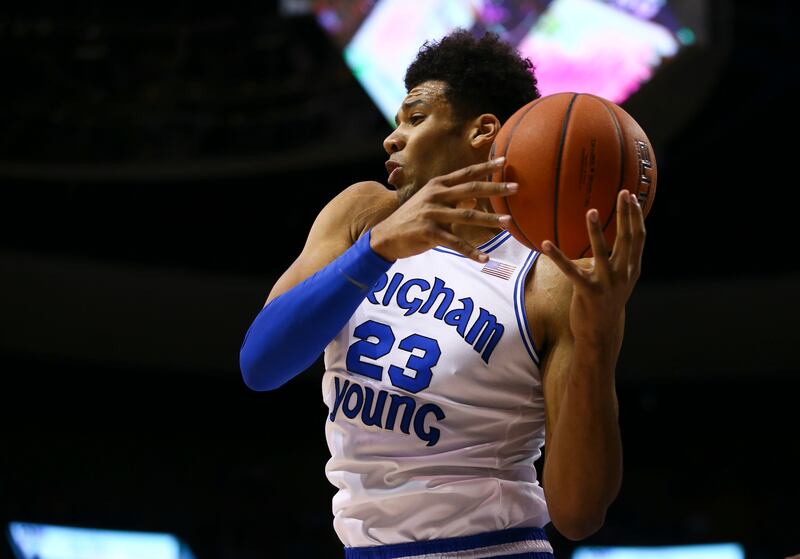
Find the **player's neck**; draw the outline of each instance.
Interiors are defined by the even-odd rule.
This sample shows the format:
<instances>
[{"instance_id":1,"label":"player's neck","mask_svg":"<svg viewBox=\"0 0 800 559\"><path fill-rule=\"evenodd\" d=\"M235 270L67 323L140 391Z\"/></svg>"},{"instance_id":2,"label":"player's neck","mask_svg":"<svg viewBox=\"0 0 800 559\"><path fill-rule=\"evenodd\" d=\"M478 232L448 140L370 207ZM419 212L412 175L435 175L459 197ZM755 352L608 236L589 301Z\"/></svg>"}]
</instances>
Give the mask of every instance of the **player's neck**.
<instances>
[{"instance_id":1,"label":"player's neck","mask_svg":"<svg viewBox=\"0 0 800 559\"><path fill-rule=\"evenodd\" d=\"M453 224L452 229L453 233L476 247L487 242L503 230L499 228L491 228L460 224ZM482 211L493 214L493 210L487 199L480 199L474 201L471 207L478 211ZM467 206L458 206L462 208Z\"/></svg>"},{"instance_id":2,"label":"player's neck","mask_svg":"<svg viewBox=\"0 0 800 559\"><path fill-rule=\"evenodd\" d=\"M473 246L479 246L487 242L503 231L499 228L494 228L478 227L460 224L453 224L452 229L454 234L468 242Z\"/></svg>"}]
</instances>

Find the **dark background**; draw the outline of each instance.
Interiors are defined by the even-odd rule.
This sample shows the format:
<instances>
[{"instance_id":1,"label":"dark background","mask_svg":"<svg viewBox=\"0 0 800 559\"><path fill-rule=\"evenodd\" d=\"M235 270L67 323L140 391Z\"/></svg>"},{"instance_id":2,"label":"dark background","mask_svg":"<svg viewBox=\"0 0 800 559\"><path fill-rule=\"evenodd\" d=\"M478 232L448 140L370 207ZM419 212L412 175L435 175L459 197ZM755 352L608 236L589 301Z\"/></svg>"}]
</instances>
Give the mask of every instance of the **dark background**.
<instances>
[{"instance_id":1,"label":"dark background","mask_svg":"<svg viewBox=\"0 0 800 559\"><path fill-rule=\"evenodd\" d=\"M250 393L240 380L237 359L241 339L277 276L299 252L314 216L340 189L357 180L385 179L380 141L390 129L311 16L282 14L274 1L205 11L177 3L147 15L99 5L79 9L52 2L40 8L3 8L0 14L0 193L0 407L3 449L0 453L0 519L176 533L188 542L199 558L339 557L340 545L333 531L323 429L326 416L320 390L321 363L274 393ZM628 308L626 339L617 373L626 466L623 488L601 531L586 544L674 544L731 541L744 543L749 558L783 557L800 551L798 469L798 278L796 245L794 104L798 94L795 28L790 1L710 1L707 36L624 105L653 138L659 166L658 199L649 218L644 274ZM550 530L557 556L568 558L573 545ZM3 540L0 558L11 554Z\"/></svg>"}]
</instances>

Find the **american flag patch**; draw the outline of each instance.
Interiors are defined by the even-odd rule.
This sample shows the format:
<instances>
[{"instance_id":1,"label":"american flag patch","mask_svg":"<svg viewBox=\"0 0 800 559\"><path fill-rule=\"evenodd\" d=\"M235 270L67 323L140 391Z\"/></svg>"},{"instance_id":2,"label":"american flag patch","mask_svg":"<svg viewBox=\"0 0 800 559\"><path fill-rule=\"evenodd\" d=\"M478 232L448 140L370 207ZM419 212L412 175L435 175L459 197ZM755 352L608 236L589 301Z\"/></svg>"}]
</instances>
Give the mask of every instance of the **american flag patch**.
<instances>
[{"instance_id":1,"label":"american flag patch","mask_svg":"<svg viewBox=\"0 0 800 559\"><path fill-rule=\"evenodd\" d=\"M487 274L506 280L510 279L517 267L515 266L490 259L480 271Z\"/></svg>"}]
</instances>

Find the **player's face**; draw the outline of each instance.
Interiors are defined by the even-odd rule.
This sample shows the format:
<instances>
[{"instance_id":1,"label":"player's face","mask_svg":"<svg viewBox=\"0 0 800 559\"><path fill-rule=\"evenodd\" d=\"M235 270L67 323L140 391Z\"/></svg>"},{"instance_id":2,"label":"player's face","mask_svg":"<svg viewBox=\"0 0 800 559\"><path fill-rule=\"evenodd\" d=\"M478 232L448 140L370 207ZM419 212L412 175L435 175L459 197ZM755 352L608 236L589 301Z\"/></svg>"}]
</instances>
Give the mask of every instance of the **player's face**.
<instances>
[{"instance_id":1,"label":"player's face","mask_svg":"<svg viewBox=\"0 0 800 559\"><path fill-rule=\"evenodd\" d=\"M452 108L445 96L446 83L437 81L427 81L412 89L405 98L396 116L397 127L383 142L384 148L390 156L386 164L389 174L388 183L397 188L402 201L407 199L434 177L440 176L474 163L475 154L470 145L468 124L454 121Z\"/></svg>"}]
</instances>

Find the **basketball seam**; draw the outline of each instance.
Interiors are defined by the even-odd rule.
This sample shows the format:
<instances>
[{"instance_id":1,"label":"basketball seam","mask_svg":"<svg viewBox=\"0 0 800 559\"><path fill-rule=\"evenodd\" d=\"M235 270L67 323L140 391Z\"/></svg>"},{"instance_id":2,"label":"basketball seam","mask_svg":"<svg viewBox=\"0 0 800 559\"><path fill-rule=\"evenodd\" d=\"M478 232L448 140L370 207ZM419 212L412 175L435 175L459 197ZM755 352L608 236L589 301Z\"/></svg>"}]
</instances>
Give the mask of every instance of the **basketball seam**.
<instances>
[{"instance_id":1,"label":"basketball seam","mask_svg":"<svg viewBox=\"0 0 800 559\"><path fill-rule=\"evenodd\" d=\"M624 185L625 175L625 150L624 139L619 122L615 113L600 97L592 96L598 99L611 116L616 128L620 150L620 178L617 191L612 209L605 223L602 228L602 233L604 234L616 213L618 195ZM591 247L591 243L581 252L580 257L583 257Z\"/></svg>"},{"instance_id":2,"label":"basketball seam","mask_svg":"<svg viewBox=\"0 0 800 559\"><path fill-rule=\"evenodd\" d=\"M554 192L554 222L554 243L559 246L558 223L558 195L560 184L560 172L564 148L565 139L572 108L579 94L575 93L570 101L565 113L561 136L559 143L558 154L556 158L556 162Z\"/></svg>"}]
</instances>

